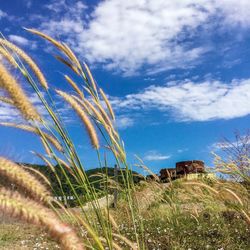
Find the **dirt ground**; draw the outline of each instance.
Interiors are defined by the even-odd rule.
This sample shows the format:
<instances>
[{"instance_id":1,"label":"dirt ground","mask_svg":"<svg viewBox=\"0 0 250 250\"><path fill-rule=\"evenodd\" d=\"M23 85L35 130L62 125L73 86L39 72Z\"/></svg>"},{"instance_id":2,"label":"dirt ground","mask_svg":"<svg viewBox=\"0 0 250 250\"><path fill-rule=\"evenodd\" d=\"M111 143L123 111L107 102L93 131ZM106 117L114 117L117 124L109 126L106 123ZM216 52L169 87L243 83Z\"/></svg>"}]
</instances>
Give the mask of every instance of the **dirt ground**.
<instances>
[{"instance_id":1,"label":"dirt ground","mask_svg":"<svg viewBox=\"0 0 250 250\"><path fill-rule=\"evenodd\" d=\"M3 250L31 250L49 249L47 250L59 249L56 243L49 239L46 233L39 229L31 225L26 224L18 221L0 213L0 249Z\"/></svg>"}]
</instances>

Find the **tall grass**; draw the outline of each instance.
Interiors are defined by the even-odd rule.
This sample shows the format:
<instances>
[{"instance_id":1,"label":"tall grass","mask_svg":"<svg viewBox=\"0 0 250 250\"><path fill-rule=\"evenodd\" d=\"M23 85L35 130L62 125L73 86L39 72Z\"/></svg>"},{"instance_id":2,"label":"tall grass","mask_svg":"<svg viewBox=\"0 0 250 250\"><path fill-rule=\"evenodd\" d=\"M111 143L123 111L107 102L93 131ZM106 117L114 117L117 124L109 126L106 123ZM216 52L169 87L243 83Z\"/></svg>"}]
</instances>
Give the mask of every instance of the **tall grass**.
<instances>
[{"instance_id":1,"label":"tall grass","mask_svg":"<svg viewBox=\"0 0 250 250\"><path fill-rule=\"evenodd\" d=\"M60 168L82 213L76 214L51 199L49 205L54 211L54 216L62 219L73 225L79 233L82 227L88 232L88 237L82 240L82 247L86 246L104 250L105 246L111 249L122 249L113 240L113 233L130 244L136 244L139 249L143 249L141 228L136 223L138 216L136 205L133 199L133 191L134 187L133 180L127 161L123 143L114 124L115 116L110 103L103 90L99 88L89 68L85 63L81 63L71 49L66 45L36 30L28 29L28 31L52 43L59 54L54 57L61 63L72 70L72 76L65 75L65 80L73 95L59 89L55 89L50 85L34 60L22 50L10 42L4 39L0 39L0 52L4 60L0 65L1 74L0 87L5 90L6 96L2 96L1 100L13 105L25 119L25 124L16 124L2 121L1 126L9 126L30 132L38 136L41 140L46 154L34 153L51 168L61 188L61 194L64 195L63 185L57 171L55 171L55 164ZM106 159L101 159L100 147L111 153L121 171L123 190L129 209L129 215L133 221L136 243L132 243L119 233L107 206L104 212L98 201L98 192L95 186L87 176L83 164L65 125L64 119L56 108L56 100L58 96L78 115L96 153L98 164L101 168ZM18 68L22 76L31 87L46 111L46 115L38 114L36 108L28 99L23 89L13 76L12 71L13 67ZM1 176L5 176L15 183L24 183L16 173L24 171L20 166L15 165L16 176L12 174L8 169L9 162L7 158L0 171ZM42 201L29 201L32 197L28 197L27 193L34 193L35 182L29 182L25 195L22 199L28 200L31 207L33 203L37 205ZM6 193L4 200L0 199L2 204L16 198L17 201L20 197L11 191L5 189L1 192ZM85 202L91 203L91 217L85 207ZM16 215L25 207L20 203L16 208ZM108 176L101 179L108 188ZM108 200L109 191L107 187L105 194ZM9 71L4 67L7 63ZM80 195L84 193L84 201Z\"/></svg>"},{"instance_id":2,"label":"tall grass","mask_svg":"<svg viewBox=\"0 0 250 250\"><path fill-rule=\"evenodd\" d=\"M22 125L3 121L0 125L12 127L32 133L40 139L44 152L33 152L36 157L47 165L55 177L61 196L66 196L62 176L76 201L77 210L64 207L66 201L59 202L53 198L49 181L35 170L31 170L26 167L18 165L7 159L0 157L0 176L9 180L1 190L0 201L0 209L13 216L46 229L55 240L65 249L152 249L148 238L147 217L154 222L149 224L152 230L158 220L169 225L173 229L181 235L185 222L198 225L204 222L200 210L213 211L220 211L220 206L237 211L242 215L245 223L250 224L249 203L249 192L245 186L239 183L233 183L220 180L211 180L205 179L193 181L180 180L171 182L167 184L159 184L159 178L148 169L138 156L139 165L155 177L153 182L142 181L137 187L133 180L133 174L128 164L123 142L115 125L115 115L107 96L96 82L89 68L85 63L81 63L72 50L66 45L37 30L26 29L30 32L44 39L55 47L56 53L55 58L72 73L65 76L65 82L70 90L69 92L54 88L45 77L36 62L22 50L15 45L4 39L0 39L0 50L3 60L0 64L0 89L5 90L5 95L0 97L1 101L16 108L24 118ZM96 162L103 172L98 175L98 180L94 181L86 173L84 165L68 130L63 116L59 111L56 105L58 98L78 117L83 133L89 137L89 143L96 154ZM13 69L19 69L19 81L26 81L42 104L44 110L43 115L39 113L20 84L14 76ZM120 183L108 176L105 169L108 165L106 155L110 153L121 172ZM241 174L233 164L222 162L217 158L217 170L225 174ZM109 205L110 194L114 188L120 190L121 198L116 210L112 210ZM179 249L181 243L173 239L172 243L168 238L170 249ZM129 235L119 226L125 224L130 230ZM99 200L100 194L104 195L106 202L104 206ZM240 176L244 181L249 184L249 176ZM10 188L10 183L14 183L17 187L16 192ZM96 187L96 182L102 187L101 193ZM163 205L165 210L159 209ZM187 217L186 210L190 211ZM194 207L189 206L196 203Z\"/></svg>"}]
</instances>

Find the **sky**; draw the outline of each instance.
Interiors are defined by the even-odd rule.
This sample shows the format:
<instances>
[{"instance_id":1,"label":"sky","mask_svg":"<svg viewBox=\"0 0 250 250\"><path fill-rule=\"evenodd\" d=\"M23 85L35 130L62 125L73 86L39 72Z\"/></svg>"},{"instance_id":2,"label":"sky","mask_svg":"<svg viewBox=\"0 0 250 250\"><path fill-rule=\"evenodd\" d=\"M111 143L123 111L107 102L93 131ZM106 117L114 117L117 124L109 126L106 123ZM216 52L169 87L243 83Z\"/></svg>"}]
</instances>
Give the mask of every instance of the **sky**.
<instances>
[{"instance_id":1,"label":"sky","mask_svg":"<svg viewBox=\"0 0 250 250\"><path fill-rule=\"evenodd\" d=\"M117 116L117 126L124 141L128 156L128 160L132 165L136 163L135 154L141 157L147 166L156 172L165 167L173 167L177 161L198 159L204 160L207 166L213 166L213 152L220 154L218 144L224 137L234 140L234 133L237 129L243 136L249 127L250 113L250 0L183 0L179 1L165 0L106 0L100 1L68 0L51 0L47 1L35 0L0 0L0 29L5 37L25 50L40 66L52 88L61 88L67 92L68 88L63 79L62 73L66 70L52 57L53 50L47 43L28 33L23 27L38 29L69 45L81 59L89 65L98 84L108 95ZM12 129L0 127L0 154L24 162L37 162L30 150L41 150L36 138L23 132ZM67 117L69 131L77 146L80 155L88 169L96 165L96 158L88 145L89 143L83 131L79 126L79 120L69 113ZM0 121L18 121L18 115L12 108L0 104ZM35 101L35 97L29 94Z\"/></svg>"}]
</instances>

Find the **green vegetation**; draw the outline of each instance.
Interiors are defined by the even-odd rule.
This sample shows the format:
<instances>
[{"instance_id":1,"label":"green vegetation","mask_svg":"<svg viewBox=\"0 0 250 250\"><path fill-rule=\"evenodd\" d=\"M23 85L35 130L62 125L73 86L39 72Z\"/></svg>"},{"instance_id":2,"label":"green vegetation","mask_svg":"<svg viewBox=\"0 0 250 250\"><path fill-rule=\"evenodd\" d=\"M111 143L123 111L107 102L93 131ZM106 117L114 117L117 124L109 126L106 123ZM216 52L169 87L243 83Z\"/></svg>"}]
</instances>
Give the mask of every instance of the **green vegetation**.
<instances>
[{"instance_id":1,"label":"green vegetation","mask_svg":"<svg viewBox=\"0 0 250 250\"><path fill-rule=\"evenodd\" d=\"M3 221L3 228L0 232L0 246L9 249L18 246L21 250L20 238L30 241L23 249L55 249L59 246L65 250L104 249L209 249L249 249L250 206L249 183L249 155L225 161L216 156L216 171L235 179L211 179L191 180L181 179L165 184L154 181L146 181L131 169L127 159L124 144L115 126L115 116L106 95L97 85L87 65L80 62L68 46L36 30L27 30L53 44L57 52L56 59L70 70L70 76L65 75L65 83L70 86L72 94L56 89L49 85L36 63L23 51L5 39L0 39L0 52L6 63L0 63L0 89L7 93L0 100L16 107L24 119L23 124L5 122L0 125L20 129L37 136L41 140L42 152L32 152L47 166L22 166L0 156L0 174L2 187L0 189L0 210L11 218L7 222ZM86 132L97 158L97 166L105 166L94 170L86 171L65 124L56 107L56 103L59 97L78 117ZM46 115L40 114L16 79L17 70L19 74L17 79L25 80L43 105ZM69 194L75 197L73 209L62 202L54 199L55 193L64 196ZM45 232L46 244L39 248L29 237L29 229L36 238L41 232ZM106 154L111 154L120 170L116 179L112 168L108 168ZM119 192L117 207L112 209L108 199L115 189ZM18 221L25 222L21 231L17 233ZM147 170L142 161L138 158L140 166Z\"/></svg>"}]
</instances>

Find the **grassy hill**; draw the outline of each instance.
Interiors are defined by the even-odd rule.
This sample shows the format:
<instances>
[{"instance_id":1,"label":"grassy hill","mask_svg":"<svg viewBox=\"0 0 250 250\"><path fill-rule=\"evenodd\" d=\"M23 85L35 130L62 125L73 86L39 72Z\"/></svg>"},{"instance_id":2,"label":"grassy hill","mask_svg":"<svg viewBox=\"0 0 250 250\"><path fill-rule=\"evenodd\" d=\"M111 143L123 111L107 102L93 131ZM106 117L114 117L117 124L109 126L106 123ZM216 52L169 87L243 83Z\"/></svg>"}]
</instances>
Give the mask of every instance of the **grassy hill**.
<instances>
[{"instance_id":1,"label":"grassy hill","mask_svg":"<svg viewBox=\"0 0 250 250\"><path fill-rule=\"evenodd\" d=\"M43 181L40 175L33 171L38 171L44 175L48 179L51 184L54 195L62 195L61 186L66 196L67 195L72 195L71 189L65 176L62 171L68 172L67 168L63 166L63 170L58 164L53 168L55 172L49 167L45 165L33 164L21 163L17 163L27 168L27 170L31 172L37 176L42 181ZM104 167L102 168L95 168L84 171L89 180L97 190L102 190L102 184L101 186L102 179L107 177L114 180L114 168L108 167ZM77 182L71 173L67 175L71 182L76 188L76 191L80 194L84 194L82 189ZM138 183L142 178L138 173L134 171L129 171L133 178L134 183ZM124 170L118 170L118 182L121 186L123 183L122 173L124 173ZM0 184L4 184L5 179L0 179ZM59 185L56 174L60 180L62 186Z\"/></svg>"}]
</instances>

